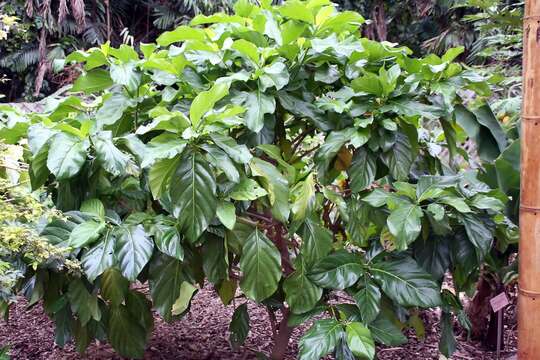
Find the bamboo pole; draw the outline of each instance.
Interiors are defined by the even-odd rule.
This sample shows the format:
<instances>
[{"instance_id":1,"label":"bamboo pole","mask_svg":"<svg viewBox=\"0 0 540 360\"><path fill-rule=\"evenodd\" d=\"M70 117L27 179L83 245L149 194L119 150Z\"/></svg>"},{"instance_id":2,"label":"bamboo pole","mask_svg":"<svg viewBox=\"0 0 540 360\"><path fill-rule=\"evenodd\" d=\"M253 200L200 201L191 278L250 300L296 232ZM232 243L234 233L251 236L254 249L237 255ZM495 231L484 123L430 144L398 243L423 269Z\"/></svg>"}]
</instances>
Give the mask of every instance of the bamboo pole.
<instances>
[{"instance_id":1,"label":"bamboo pole","mask_svg":"<svg viewBox=\"0 0 540 360\"><path fill-rule=\"evenodd\" d=\"M540 0L525 0L525 7L523 47L523 98L521 144L521 188L520 211L519 279L518 318L518 359L525 360L540 359Z\"/></svg>"}]
</instances>

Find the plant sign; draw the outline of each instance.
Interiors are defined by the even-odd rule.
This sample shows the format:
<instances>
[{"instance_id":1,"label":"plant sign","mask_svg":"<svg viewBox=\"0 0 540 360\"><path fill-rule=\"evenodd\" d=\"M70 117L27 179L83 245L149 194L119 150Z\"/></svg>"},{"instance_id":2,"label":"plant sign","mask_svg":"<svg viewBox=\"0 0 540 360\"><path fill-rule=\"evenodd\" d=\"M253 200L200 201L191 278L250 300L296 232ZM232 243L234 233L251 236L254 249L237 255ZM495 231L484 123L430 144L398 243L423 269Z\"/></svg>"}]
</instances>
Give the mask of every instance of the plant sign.
<instances>
[{"instance_id":1,"label":"plant sign","mask_svg":"<svg viewBox=\"0 0 540 360\"><path fill-rule=\"evenodd\" d=\"M479 181L474 171L461 170L468 157L459 146L465 128L482 128L483 155L497 157L507 141L483 97L489 95L488 80L453 61L464 49L451 49L442 56L413 57L408 48L361 37L363 17L354 12L339 12L329 0L287 1L278 7L265 0L258 6L247 0L238 0L232 14L198 15L189 24L161 34L156 43L114 48L108 44L70 54L65 64L78 63L82 73L71 87L71 96L49 98L43 111L24 116L6 108L10 120L0 129L10 143L25 143L32 187L45 189L63 215L46 225L40 234L53 245L69 249L70 257L81 262L81 272L59 271L48 263L27 271L23 288L32 301L41 301L56 325L56 342L61 346L72 339L82 353L93 339L105 340L123 357L141 358L153 328L153 309L166 321L174 321L189 311L191 300L202 286L211 286L226 306L237 305L230 326L232 345L241 346L250 331L249 314L242 298L265 306L278 317L271 359L283 359L292 329L307 322L310 326L299 342L299 359L318 359L332 353L338 359L374 359L376 343L394 346L407 342L402 330L408 326L424 332L418 309L442 308L440 351L449 357L455 349L452 316L466 329L469 323L457 294L474 286L480 267L495 245L515 241L515 226L503 215L507 196ZM444 274L452 274L455 292L441 288ZM464 105L461 90L477 93L477 101ZM137 282L148 284L148 294L130 286Z\"/></svg>"}]
</instances>

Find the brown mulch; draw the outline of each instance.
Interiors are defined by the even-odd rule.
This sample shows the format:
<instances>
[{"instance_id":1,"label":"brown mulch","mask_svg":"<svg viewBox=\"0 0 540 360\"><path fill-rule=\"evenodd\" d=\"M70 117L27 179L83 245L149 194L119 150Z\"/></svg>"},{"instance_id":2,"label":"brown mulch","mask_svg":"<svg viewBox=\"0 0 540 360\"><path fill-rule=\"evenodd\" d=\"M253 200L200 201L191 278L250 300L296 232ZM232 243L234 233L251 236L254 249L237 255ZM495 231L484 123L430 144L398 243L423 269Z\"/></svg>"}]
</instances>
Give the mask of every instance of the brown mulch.
<instances>
[{"instance_id":1,"label":"brown mulch","mask_svg":"<svg viewBox=\"0 0 540 360\"><path fill-rule=\"evenodd\" d=\"M249 302L248 307L250 316L251 330L245 345L236 351L231 348L228 342L228 327L233 310L233 306L224 307L219 299L209 287L204 287L193 299L190 312L180 320L169 325L156 316L154 332L146 350L145 359L188 359L192 360L215 359L255 359L258 351L268 354L271 349L271 328L265 308ZM61 349L54 344L54 328L52 323L43 312L41 306L25 309L25 301L22 300L12 308L8 324L0 321L0 346L8 344L12 359L46 359L50 360L67 359L120 359L108 344L92 343L84 356L79 355L71 344ZM378 360L404 360L441 359L438 350L438 329L435 324L439 315L436 311L424 312L422 316L426 326L426 339L420 342L412 332L407 333L410 340L408 344L399 347L378 349ZM495 353L483 350L479 343L468 342L462 337L458 335L458 350L452 358L456 360L470 360L496 359ZM506 311L505 338L506 348L501 354L501 359L506 359L515 354L516 347L515 328L515 306L509 306ZM294 330L287 355L287 359L294 359L298 351L297 343L306 327Z\"/></svg>"}]
</instances>

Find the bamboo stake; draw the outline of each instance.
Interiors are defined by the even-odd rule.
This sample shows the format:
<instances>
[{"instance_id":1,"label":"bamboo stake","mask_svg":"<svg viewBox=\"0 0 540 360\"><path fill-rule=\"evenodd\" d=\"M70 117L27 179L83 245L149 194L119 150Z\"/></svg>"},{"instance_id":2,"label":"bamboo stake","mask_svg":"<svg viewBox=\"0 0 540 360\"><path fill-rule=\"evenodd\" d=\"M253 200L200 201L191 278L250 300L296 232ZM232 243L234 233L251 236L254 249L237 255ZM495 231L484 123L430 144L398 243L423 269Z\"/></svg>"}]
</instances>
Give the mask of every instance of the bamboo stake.
<instances>
[{"instance_id":1,"label":"bamboo stake","mask_svg":"<svg viewBox=\"0 0 540 360\"><path fill-rule=\"evenodd\" d=\"M523 49L523 99L521 145L521 181L519 268L518 331L518 359L523 360L540 359L540 353L540 0L525 0L525 8Z\"/></svg>"}]
</instances>

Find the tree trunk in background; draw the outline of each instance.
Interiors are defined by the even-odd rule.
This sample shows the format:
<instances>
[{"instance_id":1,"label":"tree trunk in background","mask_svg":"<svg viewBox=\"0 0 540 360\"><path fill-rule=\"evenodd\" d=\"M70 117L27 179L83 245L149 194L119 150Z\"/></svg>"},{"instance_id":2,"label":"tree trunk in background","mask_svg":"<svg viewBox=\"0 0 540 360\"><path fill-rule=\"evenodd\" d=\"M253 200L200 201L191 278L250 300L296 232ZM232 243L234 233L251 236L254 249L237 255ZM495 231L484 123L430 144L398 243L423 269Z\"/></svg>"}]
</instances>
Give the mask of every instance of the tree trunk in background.
<instances>
[{"instance_id":1,"label":"tree trunk in background","mask_svg":"<svg viewBox=\"0 0 540 360\"><path fill-rule=\"evenodd\" d=\"M386 17L384 7L384 1L380 0L373 6L370 17L371 23L365 27L365 36L372 40L381 41L387 40L387 30Z\"/></svg>"},{"instance_id":2,"label":"tree trunk in background","mask_svg":"<svg viewBox=\"0 0 540 360\"><path fill-rule=\"evenodd\" d=\"M538 359L540 352L540 186L540 0L526 0L525 5L523 53L523 98L521 144L521 185L520 218L519 273L518 325L518 359L523 360Z\"/></svg>"},{"instance_id":3,"label":"tree trunk in background","mask_svg":"<svg viewBox=\"0 0 540 360\"><path fill-rule=\"evenodd\" d=\"M495 295L495 290L484 274L482 274L477 284L476 292L471 301L467 307L467 314L471 322L471 337L476 340L485 340L488 321L488 317L491 311L489 300Z\"/></svg>"}]
</instances>

